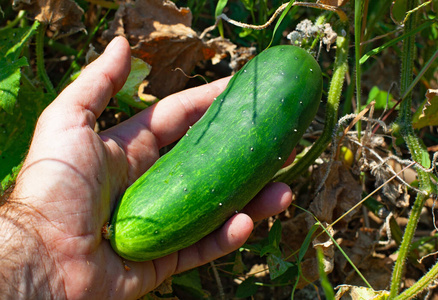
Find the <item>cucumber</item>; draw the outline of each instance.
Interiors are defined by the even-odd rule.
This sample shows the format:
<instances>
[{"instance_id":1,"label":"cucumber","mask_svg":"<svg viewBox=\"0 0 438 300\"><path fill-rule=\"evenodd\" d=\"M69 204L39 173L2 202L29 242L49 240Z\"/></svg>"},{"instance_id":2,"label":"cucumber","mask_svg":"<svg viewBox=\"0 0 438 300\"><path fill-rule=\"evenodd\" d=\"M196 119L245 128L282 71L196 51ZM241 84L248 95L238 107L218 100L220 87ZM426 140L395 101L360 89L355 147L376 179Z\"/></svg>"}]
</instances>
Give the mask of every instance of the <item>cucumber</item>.
<instances>
[{"instance_id":1,"label":"cucumber","mask_svg":"<svg viewBox=\"0 0 438 300\"><path fill-rule=\"evenodd\" d=\"M316 114L322 94L322 77L320 67L313 57L304 50L295 46L285 45L270 48L257 55L232 77L227 87L221 95L217 97L204 115L170 151L159 159L154 165L126 190L114 212L107 231L113 249L125 259L136 261L147 261L169 254L193 244L217 228L231 216L240 210L265 186L284 163Z\"/></svg>"}]
</instances>

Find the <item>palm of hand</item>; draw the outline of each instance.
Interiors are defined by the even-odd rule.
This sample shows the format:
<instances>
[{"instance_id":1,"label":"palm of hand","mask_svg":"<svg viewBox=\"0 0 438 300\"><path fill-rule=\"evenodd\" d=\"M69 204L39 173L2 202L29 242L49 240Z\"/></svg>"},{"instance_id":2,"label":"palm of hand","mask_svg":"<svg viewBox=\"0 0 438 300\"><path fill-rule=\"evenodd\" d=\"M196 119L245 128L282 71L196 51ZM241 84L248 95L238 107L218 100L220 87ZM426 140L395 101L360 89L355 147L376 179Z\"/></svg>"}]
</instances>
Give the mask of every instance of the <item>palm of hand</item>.
<instances>
[{"instance_id":1,"label":"palm of hand","mask_svg":"<svg viewBox=\"0 0 438 300\"><path fill-rule=\"evenodd\" d=\"M92 297L101 299L112 298L137 298L154 288L170 275L198 266L234 250L244 242L252 230L252 221L248 215L257 220L279 212L291 202L289 187L281 184L273 185L266 189L246 209L246 214L235 215L222 228L190 247L165 257L149 262L124 262L112 249L109 243L102 238L101 228L109 219L119 195L159 157L158 149L183 135L185 130L199 118L211 102L225 87L227 79L190 91L171 96L152 108L137 115L125 122L98 135L93 130L97 118L104 109L108 101L122 86L129 72L129 47L125 39L119 38L101 57L83 71L80 77L61 94L44 112L39 120L29 154L17 182L15 196L32 209L38 221L36 229L56 273L53 285L63 291L68 298Z\"/></svg>"}]
</instances>

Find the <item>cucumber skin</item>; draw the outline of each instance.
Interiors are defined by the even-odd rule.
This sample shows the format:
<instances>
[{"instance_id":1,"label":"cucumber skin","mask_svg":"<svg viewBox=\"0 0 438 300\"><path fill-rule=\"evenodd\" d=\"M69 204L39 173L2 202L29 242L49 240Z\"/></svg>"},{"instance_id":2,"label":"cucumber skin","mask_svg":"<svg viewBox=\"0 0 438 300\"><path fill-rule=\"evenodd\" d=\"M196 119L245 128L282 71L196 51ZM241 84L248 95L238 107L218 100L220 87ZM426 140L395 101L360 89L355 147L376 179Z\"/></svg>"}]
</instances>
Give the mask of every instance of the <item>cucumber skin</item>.
<instances>
[{"instance_id":1,"label":"cucumber skin","mask_svg":"<svg viewBox=\"0 0 438 300\"><path fill-rule=\"evenodd\" d=\"M145 173L127 189L118 204L110 223L110 241L113 248L123 258L134 261L146 261L164 256L193 244L217 228L236 212L242 209L270 180L282 166L312 121L318 109L322 91L322 77L319 65L305 50L294 46L286 45L269 48L255 57L233 76L224 92L216 98L205 114L169 152L163 156Z\"/></svg>"}]
</instances>

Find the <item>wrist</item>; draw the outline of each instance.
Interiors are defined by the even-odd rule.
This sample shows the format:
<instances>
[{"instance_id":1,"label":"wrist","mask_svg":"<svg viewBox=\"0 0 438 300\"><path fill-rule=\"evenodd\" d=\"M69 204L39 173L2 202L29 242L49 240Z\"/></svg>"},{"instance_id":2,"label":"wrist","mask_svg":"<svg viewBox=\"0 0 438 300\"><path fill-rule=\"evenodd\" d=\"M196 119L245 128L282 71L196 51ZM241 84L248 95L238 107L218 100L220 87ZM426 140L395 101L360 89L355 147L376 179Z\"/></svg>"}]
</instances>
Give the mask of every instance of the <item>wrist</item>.
<instances>
[{"instance_id":1,"label":"wrist","mask_svg":"<svg viewBox=\"0 0 438 300\"><path fill-rule=\"evenodd\" d=\"M53 298L53 295L63 291L60 282L57 278L53 263L37 229L33 224L36 224L35 219L35 214L30 213L30 209L24 205L8 202L0 208L0 254L2 262L2 268L0 268L0 294L13 299L23 298L27 299L31 298L44 299Z\"/></svg>"}]
</instances>

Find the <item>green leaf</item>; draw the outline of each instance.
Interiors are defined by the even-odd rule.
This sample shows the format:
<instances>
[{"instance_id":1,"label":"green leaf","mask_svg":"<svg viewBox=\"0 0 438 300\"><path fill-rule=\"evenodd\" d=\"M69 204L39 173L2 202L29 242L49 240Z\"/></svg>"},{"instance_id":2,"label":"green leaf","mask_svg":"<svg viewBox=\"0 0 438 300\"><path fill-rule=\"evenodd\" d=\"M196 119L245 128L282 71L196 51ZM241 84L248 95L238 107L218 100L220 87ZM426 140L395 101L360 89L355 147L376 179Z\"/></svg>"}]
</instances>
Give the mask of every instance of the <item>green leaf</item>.
<instances>
[{"instance_id":1,"label":"green leaf","mask_svg":"<svg viewBox=\"0 0 438 300\"><path fill-rule=\"evenodd\" d=\"M253 295L257 292L258 288L258 287L255 283L255 278L253 277L249 277L241 283L238 287L236 291L235 297L240 298L247 298Z\"/></svg>"},{"instance_id":2,"label":"green leaf","mask_svg":"<svg viewBox=\"0 0 438 300\"><path fill-rule=\"evenodd\" d=\"M3 30L0 36L0 109L3 109L10 114L12 113L16 102L20 85L20 79L21 77L20 68L28 65L27 60L24 56L20 58L22 50L31 36L35 33L38 24L34 24L32 27L16 28L10 28Z\"/></svg>"},{"instance_id":3,"label":"green leaf","mask_svg":"<svg viewBox=\"0 0 438 300\"><path fill-rule=\"evenodd\" d=\"M215 11L215 18L218 18L219 15L221 15L224 9L228 2L228 0L219 0L216 6ZM219 32L222 37L224 37L224 32L223 27L222 20L219 20L218 27Z\"/></svg>"},{"instance_id":4,"label":"green leaf","mask_svg":"<svg viewBox=\"0 0 438 300\"><path fill-rule=\"evenodd\" d=\"M172 280L172 284L182 289L191 295L191 299L205 299L207 293L203 290L199 273L197 269L195 269L190 271L174 276Z\"/></svg>"},{"instance_id":5,"label":"green leaf","mask_svg":"<svg viewBox=\"0 0 438 300\"><path fill-rule=\"evenodd\" d=\"M0 59L0 107L10 114L12 114L17 99L20 86L21 73L20 68L28 65L26 57L22 57L16 61L9 61L5 58Z\"/></svg>"},{"instance_id":6,"label":"green leaf","mask_svg":"<svg viewBox=\"0 0 438 300\"><path fill-rule=\"evenodd\" d=\"M395 104L392 100L394 99L393 95L385 91L380 89L376 86L373 86L369 93L368 97L367 104L362 107L362 109L366 107L372 100L376 101L374 108L378 110L383 110L387 107L386 106L388 102L388 109L392 108Z\"/></svg>"},{"instance_id":7,"label":"green leaf","mask_svg":"<svg viewBox=\"0 0 438 300\"><path fill-rule=\"evenodd\" d=\"M306 254L308 247L309 247L312 240L312 237L315 232L318 228L318 225L314 224L311 228L306 236L306 237L301 246L300 249L298 257L298 263L300 263L304 257L305 253Z\"/></svg>"},{"instance_id":8,"label":"green leaf","mask_svg":"<svg viewBox=\"0 0 438 300\"><path fill-rule=\"evenodd\" d=\"M271 253L277 255L281 255L280 245L282 228L281 227L281 222L278 218L272 226L269 232L268 239L268 244L263 247L262 248L260 252L260 256L263 256L269 253Z\"/></svg>"},{"instance_id":9,"label":"green leaf","mask_svg":"<svg viewBox=\"0 0 438 300\"><path fill-rule=\"evenodd\" d=\"M276 33L286 15L287 15L292 6L295 1L296 0L291 0L284 10L281 15L277 21L277 22L273 31L272 36L270 43L267 48L269 48L273 41Z\"/></svg>"},{"instance_id":10,"label":"green leaf","mask_svg":"<svg viewBox=\"0 0 438 300\"><path fill-rule=\"evenodd\" d=\"M373 49L365 54L360 58L359 62L361 65L365 63L371 56L379 54L380 52L389 47L408 37L417 33L430 26L434 23L434 20L429 20L420 25L409 32L399 36L378 47Z\"/></svg>"},{"instance_id":11,"label":"green leaf","mask_svg":"<svg viewBox=\"0 0 438 300\"><path fill-rule=\"evenodd\" d=\"M269 242L269 244L276 248L279 248L282 235L282 231L281 222L279 219L277 219L272 226L269 232L268 238Z\"/></svg>"},{"instance_id":12,"label":"green leaf","mask_svg":"<svg viewBox=\"0 0 438 300\"><path fill-rule=\"evenodd\" d=\"M45 107L51 102L52 98L40 90L35 90L25 84L24 83L19 92L17 104L15 106L11 115L5 111L0 111L0 180L2 183L2 189L5 190L13 181L28 150L37 119Z\"/></svg>"},{"instance_id":13,"label":"green leaf","mask_svg":"<svg viewBox=\"0 0 438 300\"><path fill-rule=\"evenodd\" d=\"M277 255L273 254L269 254L267 258L267 262L269 269L270 276L271 280L273 280L279 277L285 273L289 268L296 267L293 263L285 261L283 258Z\"/></svg>"},{"instance_id":14,"label":"green leaf","mask_svg":"<svg viewBox=\"0 0 438 300\"><path fill-rule=\"evenodd\" d=\"M116 98L134 107L143 109L149 106L138 97L138 90L140 85L145 78L145 77L149 75L151 68L151 66L139 58L131 57L131 71L125 84L121 90L116 94Z\"/></svg>"}]
</instances>

